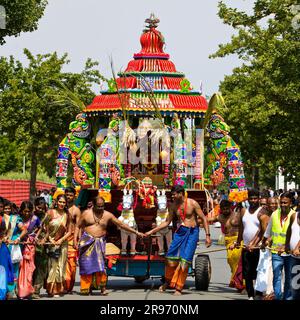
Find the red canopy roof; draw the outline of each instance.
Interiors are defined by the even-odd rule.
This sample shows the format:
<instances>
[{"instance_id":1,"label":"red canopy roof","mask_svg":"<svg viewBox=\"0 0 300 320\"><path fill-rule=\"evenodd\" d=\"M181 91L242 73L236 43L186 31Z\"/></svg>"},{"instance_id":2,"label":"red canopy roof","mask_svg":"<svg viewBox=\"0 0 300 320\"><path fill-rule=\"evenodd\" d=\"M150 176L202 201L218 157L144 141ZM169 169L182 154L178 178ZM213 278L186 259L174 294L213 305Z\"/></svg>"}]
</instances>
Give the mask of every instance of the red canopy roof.
<instances>
[{"instance_id":1,"label":"red canopy roof","mask_svg":"<svg viewBox=\"0 0 300 320\"><path fill-rule=\"evenodd\" d=\"M130 95L122 93L119 99L119 94L111 94L96 96L93 101L91 105L87 106L85 112L106 111L122 111L122 106L120 100L120 98L123 99L123 106L126 110L139 111L153 111L153 108L151 108L151 104L149 99L145 98L147 102L144 107L137 105L133 99L130 99ZM201 113L205 112L208 106L206 100L203 96L192 95L174 94L168 94L169 103L160 102L160 100L157 101L161 111L166 112L176 112Z\"/></svg>"},{"instance_id":2,"label":"red canopy roof","mask_svg":"<svg viewBox=\"0 0 300 320\"><path fill-rule=\"evenodd\" d=\"M112 92L112 87L107 91L96 97L90 105L86 108L85 112L95 112L108 113L122 110L122 105L130 112L144 114L148 114L155 110L149 98L149 93L145 92L151 90L151 94L155 99L159 107L162 112L179 112L201 116L207 109L207 103L204 97L198 92L192 91L191 86L186 89L186 85L189 83L186 79L183 89L180 82L184 79L184 74L177 71L173 62L169 60L169 55L165 53L163 49L165 42L163 35L156 29L159 21L152 13L150 18L146 20L147 26L140 37L141 47L141 51L134 55L134 59L129 62L125 71L118 74L119 78L116 79L117 88L122 92ZM119 100L122 99L122 104Z\"/></svg>"}]
</instances>

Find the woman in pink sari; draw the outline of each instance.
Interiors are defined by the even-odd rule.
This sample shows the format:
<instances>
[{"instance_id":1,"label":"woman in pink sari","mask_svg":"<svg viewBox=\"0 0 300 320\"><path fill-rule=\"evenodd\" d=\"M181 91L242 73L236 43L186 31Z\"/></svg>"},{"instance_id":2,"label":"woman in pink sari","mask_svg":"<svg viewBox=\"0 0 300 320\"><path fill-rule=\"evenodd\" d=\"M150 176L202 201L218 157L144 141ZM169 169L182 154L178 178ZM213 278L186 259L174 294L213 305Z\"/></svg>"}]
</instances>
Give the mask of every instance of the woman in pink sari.
<instances>
[{"instance_id":1,"label":"woman in pink sari","mask_svg":"<svg viewBox=\"0 0 300 320\"><path fill-rule=\"evenodd\" d=\"M40 227L41 223L39 218L32 213L34 208L32 203L28 201L24 201L21 205L20 210L20 214L23 219L23 224L26 228L27 232L25 236L22 241L27 243L23 246L22 255L23 253L23 258L20 263L20 269L18 281L18 297L22 299L30 296L34 293L34 289L32 281L33 273L35 269L34 259L35 253L35 241L36 233Z\"/></svg>"}]
</instances>

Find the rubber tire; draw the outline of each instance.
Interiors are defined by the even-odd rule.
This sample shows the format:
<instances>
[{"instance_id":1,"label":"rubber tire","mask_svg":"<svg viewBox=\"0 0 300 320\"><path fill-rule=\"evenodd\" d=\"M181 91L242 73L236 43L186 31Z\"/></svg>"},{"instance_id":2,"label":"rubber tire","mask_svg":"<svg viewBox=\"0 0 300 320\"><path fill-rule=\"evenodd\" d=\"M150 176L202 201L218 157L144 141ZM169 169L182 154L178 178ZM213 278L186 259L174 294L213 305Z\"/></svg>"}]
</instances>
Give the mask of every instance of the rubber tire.
<instances>
[{"instance_id":1,"label":"rubber tire","mask_svg":"<svg viewBox=\"0 0 300 320\"><path fill-rule=\"evenodd\" d=\"M195 267L194 271L195 275L195 286L196 290L203 291L207 291L208 289L211 277L211 265L210 261L209 256L204 254L201 255L201 254L196 257L195 262Z\"/></svg>"},{"instance_id":2,"label":"rubber tire","mask_svg":"<svg viewBox=\"0 0 300 320\"><path fill-rule=\"evenodd\" d=\"M136 283L142 283L148 278L145 276L135 276L134 278Z\"/></svg>"}]
</instances>

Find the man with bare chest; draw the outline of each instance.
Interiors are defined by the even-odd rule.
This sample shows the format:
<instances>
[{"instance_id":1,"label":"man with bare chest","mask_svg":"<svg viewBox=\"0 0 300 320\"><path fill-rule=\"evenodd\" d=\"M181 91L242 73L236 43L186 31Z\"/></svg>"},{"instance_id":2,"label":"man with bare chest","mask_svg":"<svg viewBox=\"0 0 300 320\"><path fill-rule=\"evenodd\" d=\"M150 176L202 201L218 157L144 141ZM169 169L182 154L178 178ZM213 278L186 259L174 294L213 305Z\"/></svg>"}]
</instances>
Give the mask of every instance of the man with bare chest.
<instances>
[{"instance_id":1,"label":"man with bare chest","mask_svg":"<svg viewBox=\"0 0 300 320\"><path fill-rule=\"evenodd\" d=\"M106 243L105 238L109 221L113 223L117 226L125 230L136 234L138 236L143 237L145 235L119 221L112 213L104 210L104 206L105 202L103 198L98 195L93 201L93 207L84 211L81 216L76 226L74 237L74 245L77 249L78 235L81 228L83 232L79 242L79 263L81 287L81 294L89 295L91 291L91 285L96 283L96 287L100 287L102 295L107 295L106 287L107 277L105 267L105 249Z\"/></svg>"},{"instance_id":2,"label":"man with bare chest","mask_svg":"<svg viewBox=\"0 0 300 320\"><path fill-rule=\"evenodd\" d=\"M219 221L221 224L222 230L225 236L225 243L227 250L227 261L230 267L231 271L231 278L229 286L235 288L241 293L245 287L243 282L242 265L242 259L241 261L242 247L232 249L234 250L229 250L234 244L238 238L240 219L240 214L239 210L233 210L231 201L226 200L222 200L220 204L220 215L214 218L209 219L209 222L214 222Z\"/></svg>"},{"instance_id":3,"label":"man with bare chest","mask_svg":"<svg viewBox=\"0 0 300 320\"><path fill-rule=\"evenodd\" d=\"M206 233L206 241L205 243L208 248L211 244L208 222L199 205L195 200L185 197L185 191L182 186L176 185L171 189L172 198L172 202L169 207L169 214L165 222L162 223L157 227L145 233L149 236L168 226L172 222L173 217L177 217L179 223L172 242L166 256L165 283L159 288L160 292L166 291L167 286L175 289L174 295L180 295L185 283L188 273L189 266L191 265L199 237L199 228L197 219L199 218L202 222Z\"/></svg>"},{"instance_id":4,"label":"man with bare chest","mask_svg":"<svg viewBox=\"0 0 300 320\"><path fill-rule=\"evenodd\" d=\"M76 191L73 187L69 187L65 189L65 194L67 201L68 208L71 224L71 234L68 240L68 254L66 270L65 289L67 293L71 294L75 283L76 271L76 263L78 252L74 247L74 234L76 225L79 220L81 213L80 209L75 205L75 199Z\"/></svg>"},{"instance_id":5,"label":"man with bare chest","mask_svg":"<svg viewBox=\"0 0 300 320\"><path fill-rule=\"evenodd\" d=\"M232 204L230 201L226 200L222 200L220 203L220 213L217 217L208 218L208 222L220 222L222 226L222 230L226 237L227 236L238 236L239 228L239 212L235 210L232 209Z\"/></svg>"}]
</instances>

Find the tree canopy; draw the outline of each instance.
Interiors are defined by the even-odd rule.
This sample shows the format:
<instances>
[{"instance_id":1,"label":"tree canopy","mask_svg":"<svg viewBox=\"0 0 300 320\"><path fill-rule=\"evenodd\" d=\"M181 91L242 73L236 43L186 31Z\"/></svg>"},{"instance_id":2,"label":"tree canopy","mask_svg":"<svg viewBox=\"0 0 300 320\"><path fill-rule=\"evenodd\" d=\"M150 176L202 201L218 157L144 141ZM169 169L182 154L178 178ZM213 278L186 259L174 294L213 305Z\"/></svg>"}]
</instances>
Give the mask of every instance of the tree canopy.
<instances>
[{"instance_id":1,"label":"tree canopy","mask_svg":"<svg viewBox=\"0 0 300 320\"><path fill-rule=\"evenodd\" d=\"M18 36L22 32L33 31L37 29L39 19L43 16L45 8L48 2L47 0L13 0L15 1L7 0L0 0L0 6L2 6L1 14L2 13L6 14L2 19L5 23L5 28L0 28L0 44L5 44L5 36Z\"/></svg>"},{"instance_id":2,"label":"tree canopy","mask_svg":"<svg viewBox=\"0 0 300 320\"><path fill-rule=\"evenodd\" d=\"M100 81L104 79L94 67L99 64L88 59L84 69L81 73L67 73L62 70L69 61L66 53L60 57L55 53L34 56L28 49L23 50L29 62L28 68L12 57L0 59L0 132L17 143L19 149L30 157L31 163L31 172L32 194L35 183L36 171L39 164L51 177L54 173L58 145L60 141L68 131L68 125L82 109L86 105L90 103L95 95L91 88L94 83L100 84ZM75 98L68 98L68 90L77 98L78 104Z\"/></svg>"},{"instance_id":3,"label":"tree canopy","mask_svg":"<svg viewBox=\"0 0 300 320\"><path fill-rule=\"evenodd\" d=\"M233 69L232 74L225 77L220 86L221 91L225 98L227 108L222 111L224 115L233 129L232 133L241 147L245 162L246 172L253 173L253 178L257 184L260 175L260 183L271 184L278 167L283 168L286 177L299 183L300 175L300 167L299 163L300 145L299 140L300 128L299 124L300 116L300 34L298 25L300 9L296 0L255 0L252 14L239 11L235 8L231 8L221 1L219 5L219 15L223 22L233 27L237 31L229 43L219 45L218 51L210 57L224 57L231 54L237 54L242 61L242 65Z\"/></svg>"}]
</instances>

